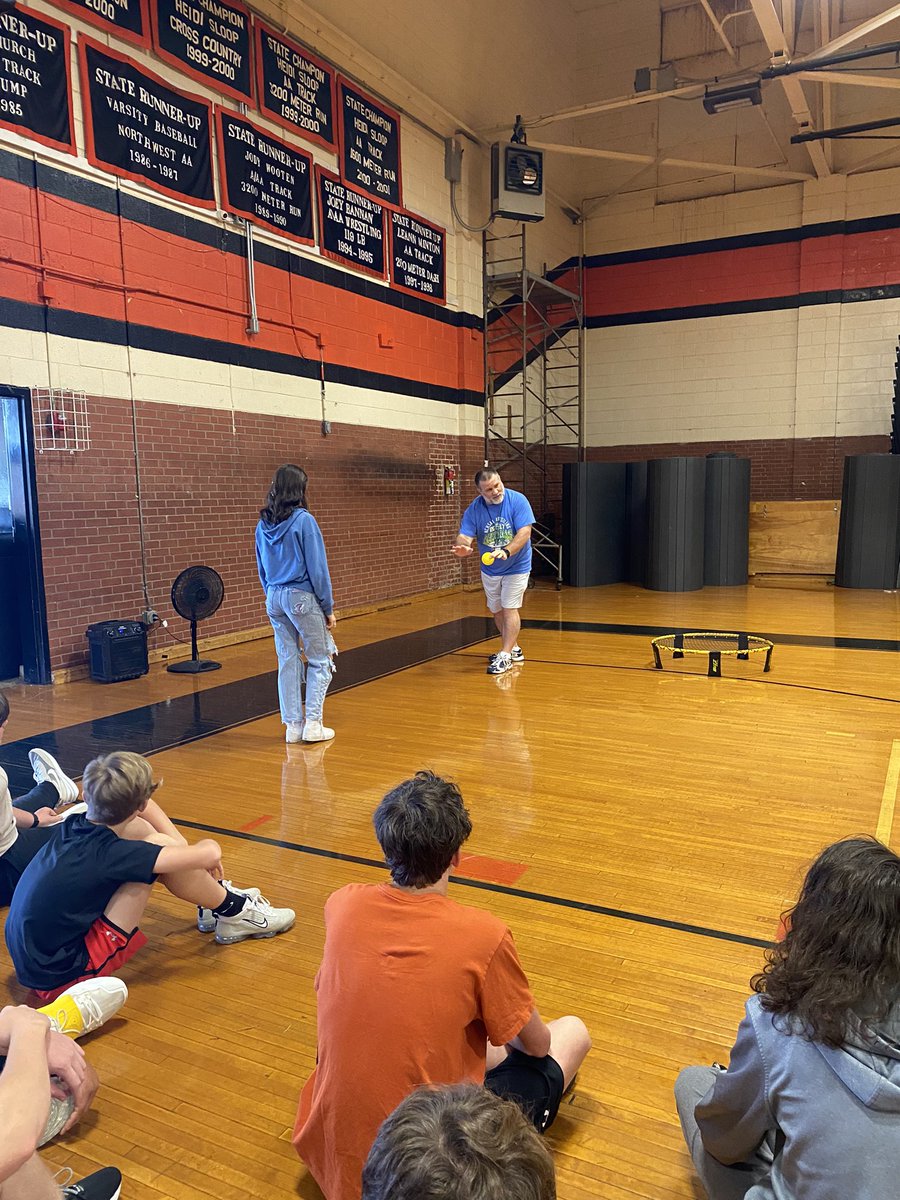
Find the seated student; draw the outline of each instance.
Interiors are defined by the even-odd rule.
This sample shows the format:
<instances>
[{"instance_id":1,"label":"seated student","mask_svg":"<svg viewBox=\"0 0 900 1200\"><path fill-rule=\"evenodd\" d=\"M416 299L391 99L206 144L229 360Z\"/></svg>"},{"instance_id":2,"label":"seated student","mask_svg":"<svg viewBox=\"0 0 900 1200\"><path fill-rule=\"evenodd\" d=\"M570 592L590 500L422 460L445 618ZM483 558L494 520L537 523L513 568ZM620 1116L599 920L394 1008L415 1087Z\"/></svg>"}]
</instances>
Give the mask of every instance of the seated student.
<instances>
[{"instance_id":1,"label":"seated student","mask_svg":"<svg viewBox=\"0 0 900 1200\"><path fill-rule=\"evenodd\" d=\"M711 1200L886 1200L900 1193L900 857L874 839L861 837L838 842L822 851L807 873L799 899L789 915L784 939L766 952L766 967L752 979L753 990L727 1068L688 1067L680 1073L674 1090L678 1112L694 1165Z\"/></svg>"},{"instance_id":2,"label":"seated student","mask_svg":"<svg viewBox=\"0 0 900 1200\"><path fill-rule=\"evenodd\" d=\"M0 1055L3 1059L0 1087L0 1189L1 1200L118 1200L121 1190L121 1174L116 1168L105 1168L72 1185L60 1186L36 1153L47 1125L52 1096L59 1088L53 1081L63 1079L76 1099L76 1105L66 1128L87 1108L96 1090L96 1076L89 1069L81 1049L66 1037L52 1031L50 1022L46 1016L25 1006L10 1006L0 1010Z\"/></svg>"},{"instance_id":3,"label":"seated student","mask_svg":"<svg viewBox=\"0 0 900 1200\"><path fill-rule=\"evenodd\" d=\"M374 827L392 877L392 883L348 885L332 895L325 906L326 939L322 963L316 979L318 1014L318 1061L302 1092L292 1141L328 1200L352 1200L360 1195L360 1172L380 1123L408 1093L421 1084L483 1083L520 1103L542 1132L555 1118L561 1097L591 1046L585 1024L571 1016L545 1023L539 1014L507 926L489 913L460 905L448 896L449 878L472 827L457 786L423 770L388 793L375 812Z\"/></svg>"},{"instance_id":4,"label":"seated student","mask_svg":"<svg viewBox=\"0 0 900 1200\"><path fill-rule=\"evenodd\" d=\"M362 1175L362 1200L556 1200L555 1166L546 1145L516 1104L501 1099L481 1086L461 1085L451 1087L423 1087L409 1095L383 1123L370 1152Z\"/></svg>"},{"instance_id":5,"label":"seated student","mask_svg":"<svg viewBox=\"0 0 900 1200\"><path fill-rule=\"evenodd\" d=\"M16 801L12 801L6 772L0 766L0 906L8 906L19 877L33 857L53 835L54 827L63 819L56 810L78 799L77 785L63 773L55 759L45 751L34 748L29 755L34 773L35 787ZM2 742L10 710L6 696L0 691L0 742Z\"/></svg>"},{"instance_id":6,"label":"seated student","mask_svg":"<svg viewBox=\"0 0 900 1200\"><path fill-rule=\"evenodd\" d=\"M294 925L294 911L274 908L255 891L249 895L222 885L221 848L209 838L189 846L151 796L156 789L149 761L132 752L117 752L94 759L85 769L82 786L88 813L70 818L24 870L13 897L5 927L6 942L20 983L35 990L42 999L51 1000L77 980L112 974L147 941L138 927L157 876L173 895L213 912L217 942L229 944L249 938L273 937Z\"/></svg>"}]
</instances>

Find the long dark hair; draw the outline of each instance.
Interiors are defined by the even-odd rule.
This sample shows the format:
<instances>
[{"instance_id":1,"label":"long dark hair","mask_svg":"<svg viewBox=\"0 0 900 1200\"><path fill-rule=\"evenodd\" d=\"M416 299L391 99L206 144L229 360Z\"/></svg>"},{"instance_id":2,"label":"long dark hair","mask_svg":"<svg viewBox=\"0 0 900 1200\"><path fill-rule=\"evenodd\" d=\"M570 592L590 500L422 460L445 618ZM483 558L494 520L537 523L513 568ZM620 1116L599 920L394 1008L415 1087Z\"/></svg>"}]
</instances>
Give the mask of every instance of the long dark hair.
<instances>
[{"instance_id":1,"label":"long dark hair","mask_svg":"<svg viewBox=\"0 0 900 1200\"><path fill-rule=\"evenodd\" d=\"M794 1019L805 1037L836 1047L845 1043L854 1015L866 1021L881 1019L900 996L900 858L873 837L857 837L835 843L823 850L807 872L799 899L784 917L786 936L766 953L766 967L750 981L755 992L762 994L762 1005L767 1011Z\"/></svg>"},{"instance_id":2,"label":"long dark hair","mask_svg":"<svg viewBox=\"0 0 900 1200\"><path fill-rule=\"evenodd\" d=\"M306 493L308 478L303 468L292 464L285 464L277 469L268 493L265 507L260 510L260 518L271 525L276 525L289 518L297 507L307 508Z\"/></svg>"}]
</instances>

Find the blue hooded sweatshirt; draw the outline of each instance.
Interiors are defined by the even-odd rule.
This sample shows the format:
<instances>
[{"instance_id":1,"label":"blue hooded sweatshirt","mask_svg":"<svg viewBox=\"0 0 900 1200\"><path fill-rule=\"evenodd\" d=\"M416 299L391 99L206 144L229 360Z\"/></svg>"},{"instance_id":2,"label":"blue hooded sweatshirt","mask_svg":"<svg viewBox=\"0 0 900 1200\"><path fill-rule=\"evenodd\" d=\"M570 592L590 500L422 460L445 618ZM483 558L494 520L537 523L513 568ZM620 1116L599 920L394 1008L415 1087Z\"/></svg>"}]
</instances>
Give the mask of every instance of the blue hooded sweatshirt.
<instances>
[{"instance_id":1,"label":"blue hooded sweatshirt","mask_svg":"<svg viewBox=\"0 0 900 1200\"><path fill-rule=\"evenodd\" d=\"M748 1001L727 1072L722 1072L695 1110L704 1148L723 1164L736 1164L754 1152L766 1135L775 1135L775 1155L770 1174L755 1181L749 1176L744 1200L895 1200L900 1194L900 1004L895 1004L885 1019L869 1024L854 1017L846 1044L836 1049L807 1039L764 1009L758 995Z\"/></svg>"},{"instance_id":2,"label":"blue hooded sweatshirt","mask_svg":"<svg viewBox=\"0 0 900 1200\"><path fill-rule=\"evenodd\" d=\"M315 519L307 509L297 507L291 516L274 526L260 519L257 525L255 538L257 562L260 580L264 591L271 587L290 586L315 594L325 616L330 616L333 611L333 594L323 538Z\"/></svg>"}]
</instances>

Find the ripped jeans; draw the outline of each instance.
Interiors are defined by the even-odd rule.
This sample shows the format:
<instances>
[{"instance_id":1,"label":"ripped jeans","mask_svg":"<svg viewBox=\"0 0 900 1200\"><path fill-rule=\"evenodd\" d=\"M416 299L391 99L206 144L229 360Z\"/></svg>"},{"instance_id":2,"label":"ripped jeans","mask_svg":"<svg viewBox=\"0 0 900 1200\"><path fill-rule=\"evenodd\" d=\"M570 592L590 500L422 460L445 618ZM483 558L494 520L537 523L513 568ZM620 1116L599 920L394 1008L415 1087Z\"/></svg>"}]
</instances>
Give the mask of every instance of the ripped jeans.
<instances>
[{"instance_id":1,"label":"ripped jeans","mask_svg":"<svg viewBox=\"0 0 900 1200\"><path fill-rule=\"evenodd\" d=\"M335 669L332 656L337 654L337 648L325 622L324 614L314 594L292 586L274 586L267 589L266 610L273 628L278 664L278 690L281 715L283 723L301 723L304 718L303 692L305 683L306 721L321 722L325 696ZM307 660L304 668L301 650Z\"/></svg>"}]
</instances>

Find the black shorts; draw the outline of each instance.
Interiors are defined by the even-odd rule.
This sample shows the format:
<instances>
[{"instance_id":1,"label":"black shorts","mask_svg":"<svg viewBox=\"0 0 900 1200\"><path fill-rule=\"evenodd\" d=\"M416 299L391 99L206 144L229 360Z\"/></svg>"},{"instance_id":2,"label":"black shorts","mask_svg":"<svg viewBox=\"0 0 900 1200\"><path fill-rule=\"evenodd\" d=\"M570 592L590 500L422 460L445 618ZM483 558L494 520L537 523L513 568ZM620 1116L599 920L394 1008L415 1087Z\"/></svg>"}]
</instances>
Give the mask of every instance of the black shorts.
<instances>
[{"instance_id":1,"label":"black shorts","mask_svg":"<svg viewBox=\"0 0 900 1200\"><path fill-rule=\"evenodd\" d=\"M485 1078L485 1087L501 1097L512 1100L520 1106L539 1132L545 1132L556 1118L564 1089L564 1078L561 1066L550 1056L535 1058L513 1048L502 1063L488 1072Z\"/></svg>"}]
</instances>

